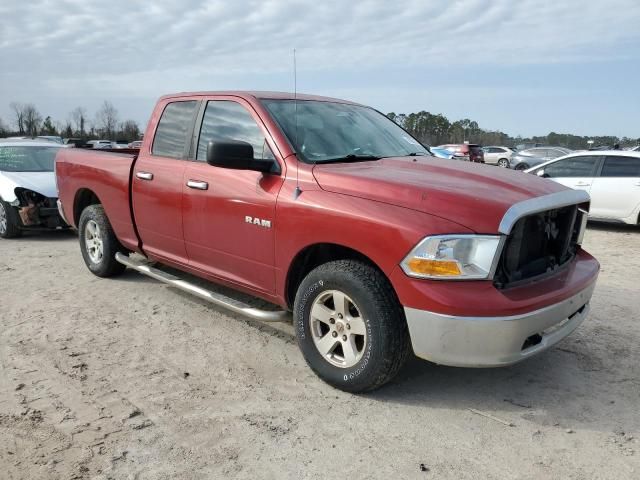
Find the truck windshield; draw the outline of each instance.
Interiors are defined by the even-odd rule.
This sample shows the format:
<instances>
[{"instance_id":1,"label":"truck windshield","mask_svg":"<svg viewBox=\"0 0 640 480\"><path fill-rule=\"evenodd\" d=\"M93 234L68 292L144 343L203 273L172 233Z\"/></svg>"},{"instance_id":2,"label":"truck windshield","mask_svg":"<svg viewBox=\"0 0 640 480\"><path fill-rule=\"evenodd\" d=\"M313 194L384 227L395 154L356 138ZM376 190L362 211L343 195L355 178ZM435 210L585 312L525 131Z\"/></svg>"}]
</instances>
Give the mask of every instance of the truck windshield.
<instances>
[{"instance_id":1,"label":"truck windshield","mask_svg":"<svg viewBox=\"0 0 640 480\"><path fill-rule=\"evenodd\" d=\"M302 160L311 163L322 163L373 160L386 157L418 155L430 155L429 151L416 140L392 121L382 114L369 107L335 102L298 100L296 113L296 102L292 100L277 100L270 99L261 101L279 125Z\"/></svg>"},{"instance_id":2,"label":"truck windshield","mask_svg":"<svg viewBox=\"0 0 640 480\"><path fill-rule=\"evenodd\" d=\"M49 147L43 146L28 146L0 146L0 171L11 172L54 172L54 163L56 154L60 147L56 146Z\"/></svg>"}]
</instances>

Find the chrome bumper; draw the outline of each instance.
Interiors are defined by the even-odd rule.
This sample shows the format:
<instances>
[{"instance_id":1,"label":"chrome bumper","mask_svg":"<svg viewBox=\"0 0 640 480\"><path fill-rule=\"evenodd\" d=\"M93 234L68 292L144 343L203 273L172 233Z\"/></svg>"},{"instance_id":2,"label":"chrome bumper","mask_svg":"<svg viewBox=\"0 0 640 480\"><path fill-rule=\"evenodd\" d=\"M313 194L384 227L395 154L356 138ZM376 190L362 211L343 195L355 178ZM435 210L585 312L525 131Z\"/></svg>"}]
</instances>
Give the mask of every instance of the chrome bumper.
<instances>
[{"instance_id":1,"label":"chrome bumper","mask_svg":"<svg viewBox=\"0 0 640 480\"><path fill-rule=\"evenodd\" d=\"M414 352L416 356L443 365L467 367L493 367L509 365L530 357L552 346L567 336L582 323L589 311L589 302L595 287L595 281L590 286L573 296L559 303L525 314L501 317L457 317L404 307Z\"/></svg>"},{"instance_id":2,"label":"chrome bumper","mask_svg":"<svg viewBox=\"0 0 640 480\"><path fill-rule=\"evenodd\" d=\"M68 225L71 225L65 216L63 207L62 203L59 199L56 201L58 212L63 221Z\"/></svg>"}]
</instances>

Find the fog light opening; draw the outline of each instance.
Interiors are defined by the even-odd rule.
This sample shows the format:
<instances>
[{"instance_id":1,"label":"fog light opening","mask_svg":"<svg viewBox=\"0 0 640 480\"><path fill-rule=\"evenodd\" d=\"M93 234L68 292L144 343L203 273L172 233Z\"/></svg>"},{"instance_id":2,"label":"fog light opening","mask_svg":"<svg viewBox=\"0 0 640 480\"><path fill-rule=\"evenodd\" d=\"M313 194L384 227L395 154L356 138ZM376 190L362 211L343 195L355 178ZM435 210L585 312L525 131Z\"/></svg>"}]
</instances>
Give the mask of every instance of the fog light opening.
<instances>
[{"instance_id":1,"label":"fog light opening","mask_svg":"<svg viewBox=\"0 0 640 480\"><path fill-rule=\"evenodd\" d=\"M542 335L538 333L535 334L530 336L524 341L521 350L525 350L541 343L542 339Z\"/></svg>"}]
</instances>

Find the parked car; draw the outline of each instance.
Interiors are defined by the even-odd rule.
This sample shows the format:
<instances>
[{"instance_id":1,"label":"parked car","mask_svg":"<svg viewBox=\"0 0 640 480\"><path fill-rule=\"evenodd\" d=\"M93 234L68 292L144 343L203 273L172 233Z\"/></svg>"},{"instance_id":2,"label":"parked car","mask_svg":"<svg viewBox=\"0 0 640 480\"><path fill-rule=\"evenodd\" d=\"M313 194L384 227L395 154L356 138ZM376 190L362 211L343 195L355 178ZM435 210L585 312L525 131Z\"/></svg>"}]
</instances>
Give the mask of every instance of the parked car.
<instances>
[{"instance_id":1,"label":"parked car","mask_svg":"<svg viewBox=\"0 0 640 480\"><path fill-rule=\"evenodd\" d=\"M454 154L450 151L446 149L437 147L429 147L429 149L434 156L438 158L450 159L454 159Z\"/></svg>"},{"instance_id":2,"label":"parked car","mask_svg":"<svg viewBox=\"0 0 640 480\"><path fill-rule=\"evenodd\" d=\"M591 198L591 206L589 212L589 218L611 221L619 221L629 224L640 224L640 152L612 150L594 152L578 152L545 163L527 171L543 177L551 179L568 187L587 191Z\"/></svg>"},{"instance_id":3,"label":"parked car","mask_svg":"<svg viewBox=\"0 0 640 480\"><path fill-rule=\"evenodd\" d=\"M59 144L45 140L33 141L9 140L0 142L0 238L15 238L27 230L54 229L66 227L59 214L56 203L57 199L54 170L54 160L57 152L64 148Z\"/></svg>"},{"instance_id":4,"label":"parked car","mask_svg":"<svg viewBox=\"0 0 640 480\"><path fill-rule=\"evenodd\" d=\"M541 143L530 142L528 143L524 143L516 145L515 149L516 151L520 151L527 150L532 148L541 147L545 146L545 145Z\"/></svg>"},{"instance_id":5,"label":"parked car","mask_svg":"<svg viewBox=\"0 0 640 480\"><path fill-rule=\"evenodd\" d=\"M326 382L348 392L374 390L395 376L410 352L439 364L473 367L510 365L543 351L571 333L586 317L599 269L598 262L581 247L589 195L531 175L432 158L425 147L381 113L363 105L324 97L262 92L203 92L168 95L158 100L139 154L120 154L78 149L60 151L56 164L61 213L79 231L80 251L89 270L100 278L121 274L128 267L240 314L264 321L293 321L299 347L311 368ZM275 304L277 311L229 298L163 269L162 264L223 284ZM124 305L136 299L122 297Z\"/></svg>"},{"instance_id":6,"label":"parked car","mask_svg":"<svg viewBox=\"0 0 640 480\"><path fill-rule=\"evenodd\" d=\"M514 149L510 147L496 146L486 146L482 148L484 152L484 157L485 163L493 165L497 165L504 168L509 168L509 161L511 157L514 153Z\"/></svg>"},{"instance_id":7,"label":"parked car","mask_svg":"<svg viewBox=\"0 0 640 480\"><path fill-rule=\"evenodd\" d=\"M81 147L85 145L85 140L80 138L65 138L64 140L64 144L70 146L77 147Z\"/></svg>"},{"instance_id":8,"label":"parked car","mask_svg":"<svg viewBox=\"0 0 640 480\"><path fill-rule=\"evenodd\" d=\"M57 143L63 145L64 143L62 137L53 135L42 135L35 138L40 139Z\"/></svg>"},{"instance_id":9,"label":"parked car","mask_svg":"<svg viewBox=\"0 0 640 480\"><path fill-rule=\"evenodd\" d=\"M86 141L86 146L90 148L99 149L111 149L112 147L112 141L108 140L91 140L87 142Z\"/></svg>"},{"instance_id":10,"label":"parked car","mask_svg":"<svg viewBox=\"0 0 640 480\"><path fill-rule=\"evenodd\" d=\"M559 158L572 152L571 150L561 147L538 147L516 152L510 159L510 168L517 170L525 170L541 164L555 158Z\"/></svg>"},{"instance_id":11,"label":"parked car","mask_svg":"<svg viewBox=\"0 0 640 480\"><path fill-rule=\"evenodd\" d=\"M128 144L128 148L133 148L137 149L141 148L142 144L142 142L141 140L137 140Z\"/></svg>"},{"instance_id":12,"label":"parked car","mask_svg":"<svg viewBox=\"0 0 640 480\"><path fill-rule=\"evenodd\" d=\"M450 144L437 146L437 148L442 148L450 151L454 154L454 159L474 162L479 163L484 163L484 153L481 146L476 144L468 144Z\"/></svg>"}]
</instances>

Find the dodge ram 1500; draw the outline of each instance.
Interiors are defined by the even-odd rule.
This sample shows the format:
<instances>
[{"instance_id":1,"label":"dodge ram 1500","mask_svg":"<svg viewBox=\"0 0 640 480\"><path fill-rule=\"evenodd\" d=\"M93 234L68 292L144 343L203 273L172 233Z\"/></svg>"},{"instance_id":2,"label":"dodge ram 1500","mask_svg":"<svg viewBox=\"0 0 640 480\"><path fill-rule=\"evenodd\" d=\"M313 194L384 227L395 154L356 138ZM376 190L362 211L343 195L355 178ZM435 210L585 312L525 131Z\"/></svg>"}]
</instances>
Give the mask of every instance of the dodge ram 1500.
<instances>
[{"instance_id":1,"label":"dodge ram 1500","mask_svg":"<svg viewBox=\"0 0 640 480\"><path fill-rule=\"evenodd\" d=\"M299 346L310 367L329 384L353 393L375 389L394 377L411 351L419 357L444 365L475 367L510 365L547 349L573 331L586 317L600 264L581 247L589 205L589 195L541 178L482 165L435 158L412 136L375 109L348 101L304 95L258 92L200 92L163 96L155 106L138 155L73 149L58 152L56 168L60 212L67 222L78 229L81 251L89 271L101 277L117 275L129 267L239 313L265 321L293 320ZM279 310L257 308L167 272L163 265L239 290L279 306Z\"/></svg>"}]
</instances>

